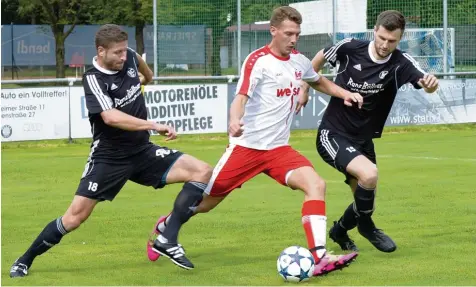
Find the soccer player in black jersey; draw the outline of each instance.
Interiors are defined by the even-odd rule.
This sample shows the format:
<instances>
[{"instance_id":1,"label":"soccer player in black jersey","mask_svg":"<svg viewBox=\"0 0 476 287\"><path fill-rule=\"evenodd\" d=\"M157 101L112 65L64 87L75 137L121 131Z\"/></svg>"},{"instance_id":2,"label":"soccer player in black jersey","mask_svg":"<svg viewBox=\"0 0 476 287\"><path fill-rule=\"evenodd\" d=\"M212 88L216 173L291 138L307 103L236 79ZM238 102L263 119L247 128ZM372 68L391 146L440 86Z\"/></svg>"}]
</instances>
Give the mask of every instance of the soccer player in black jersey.
<instances>
[{"instance_id":1,"label":"soccer player in black jersey","mask_svg":"<svg viewBox=\"0 0 476 287\"><path fill-rule=\"evenodd\" d=\"M176 200L182 208L174 210L170 221L180 219L182 213L187 213L202 200L202 194L211 176L212 170L207 163L173 149L156 145L150 142L150 129L155 131L171 140L177 137L173 127L146 120L147 112L144 98L142 95L139 71L144 82L149 82L152 78L152 73L143 59L134 51L127 46L128 34L116 25L108 24L100 27L96 34L95 41L97 53L93 60L93 67L83 75L83 84L93 137L91 148L78 188L70 206L62 216L48 223L29 248L12 266L10 272L11 277L25 277L35 258L59 243L64 235L76 229L89 217L97 203L106 200L112 201L128 180L157 189L173 183L184 183L182 191L178 195ZM183 249L175 238L162 245L164 253L175 257L178 265L188 269L194 268L186 258Z\"/></svg>"},{"instance_id":2,"label":"soccer player in black jersey","mask_svg":"<svg viewBox=\"0 0 476 287\"><path fill-rule=\"evenodd\" d=\"M336 84L350 91L360 93L363 97L363 104L360 109L356 106L348 107L338 98L332 97L322 119L316 140L317 151L323 160L346 176L346 183L350 186L355 199L348 207L341 218L330 229L329 236L344 250L359 251L346 232L357 226L359 233L366 238L379 250L385 252L392 252L396 250L396 245L392 239L375 226L371 216L375 208L374 203L378 177L373 139L380 137L398 90L404 84L411 83L416 90L422 88L428 93L433 93L438 88L438 81L436 77L425 72L411 56L397 49L405 28L405 18L399 11L383 11L378 17L374 29L374 40L369 42L355 39L345 39L334 45L318 52L312 61L315 70L319 71L326 61L337 68ZM308 96L309 86L304 82L304 97Z\"/></svg>"}]
</instances>

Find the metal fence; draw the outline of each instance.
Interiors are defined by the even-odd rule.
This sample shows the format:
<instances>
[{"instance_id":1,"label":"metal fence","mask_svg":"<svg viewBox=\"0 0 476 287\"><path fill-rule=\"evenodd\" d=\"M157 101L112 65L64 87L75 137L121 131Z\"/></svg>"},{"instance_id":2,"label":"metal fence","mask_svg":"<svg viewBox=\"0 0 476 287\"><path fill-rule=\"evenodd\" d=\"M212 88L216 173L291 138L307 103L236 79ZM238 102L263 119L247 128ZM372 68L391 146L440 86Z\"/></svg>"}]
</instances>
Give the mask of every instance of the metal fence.
<instances>
[{"instance_id":1,"label":"metal fence","mask_svg":"<svg viewBox=\"0 0 476 287\"><path fill-rule=\"evenodd\" d=\"M145 27L143 34L146 58L156 77L177 78L207 78L229 75L238 75L241 63L250 52L266 44L271 40L268 21L272 10L280 5L289 5L297 8L303 15L303 32L297 48L308 57L313 57L317 51L346 36L370 39L377 15L382 11L392 9L399 10L406 16L408 29L399 47L416 57L427 70L439 74L458 72L476 71L476 0L322 0L318 1L266 0L176 0L172 1L150 0L154 2L154 21ZM12 26L2 25L2 78L46 78L55 76L54 40L48 26L39 25L29 28L24 25ZM66 41L65 62L68 66L66 77L77 77L90 66L92 56L95 52L94 43L94 33L97 26L78 25ZM127 27L130 37L129 46L136 47L134 27ZM333 73L329 69L323 73Z\"/></svg>"}]
</instances>

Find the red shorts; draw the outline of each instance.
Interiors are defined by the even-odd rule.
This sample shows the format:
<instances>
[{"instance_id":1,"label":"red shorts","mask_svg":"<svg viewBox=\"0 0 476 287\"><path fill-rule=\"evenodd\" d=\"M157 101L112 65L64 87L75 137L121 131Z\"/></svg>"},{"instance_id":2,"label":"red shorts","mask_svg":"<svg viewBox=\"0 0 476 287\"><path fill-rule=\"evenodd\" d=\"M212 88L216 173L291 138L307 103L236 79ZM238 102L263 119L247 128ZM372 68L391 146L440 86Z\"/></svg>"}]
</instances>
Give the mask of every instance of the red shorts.
<instances>
[{"instance_id":1,"label":"red shorts","mask_svg":"<svg viewBox=\"0 0 476 287\"><path fill-rule=\"evenodd\" d=\"M205 192L211 196L220 197L227 195L236 188L240 188L242 184L254 177L262 172L274 179L282 185L286 185L287 177L288 172L304 166L313 167L312 163L306 158L290 146L284 146L269 150L258 150L230 144L214 169L213 174L207 187Z\"/></svg>"}]
</instances>

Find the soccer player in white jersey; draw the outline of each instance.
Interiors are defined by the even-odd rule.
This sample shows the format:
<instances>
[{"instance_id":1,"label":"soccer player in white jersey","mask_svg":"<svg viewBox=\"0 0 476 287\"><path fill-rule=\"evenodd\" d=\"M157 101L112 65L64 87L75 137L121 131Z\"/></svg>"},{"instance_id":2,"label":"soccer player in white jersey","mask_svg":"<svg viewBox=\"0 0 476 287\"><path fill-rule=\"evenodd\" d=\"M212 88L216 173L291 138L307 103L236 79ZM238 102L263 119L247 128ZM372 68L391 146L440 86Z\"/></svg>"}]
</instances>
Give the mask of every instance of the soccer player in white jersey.
<instances>
[{"instance_id":1,"label":"soccer player in white jersey","mask_svg":"<svg viewBox=\"0 0 476 287\"><path fill-rule=\"evenodd\" d=\"M379 14L375 25L373 42L354 39L345 39L318 52L312 61L315 70L319 71L326 61L338 69L335 83L346 90L361 93L364 98L364 104L361 109L343 106L340 99L332 98L323 116L316 139L317 150L322 159L331 166L344 174L353 194L353 202L349 205L340 219L335 222L328 235L344 250L359 251L346 232L356 227L359 233L378 249L383 252L394 252L397 247L394 241L380 229L376 227L372 217L375 207L375 192L377 187L378 173L373 138L380 138L386 121L399 88L404 84L411 83L415 89L423 89L428 93L434 93L438 87L438 78L423 71L411 56L397 49L405 29L405 18L399 11L389 10ZM304 82L303 92L307 93L309 86Z\"/></svg>"},{"instance_id":2,"label":"soccer player in white jersey","mask_svg":"<svg viewBox=\"0 0 476 287\"><path fill-rule=\"evenodd\" d=\"M194 211L190 212L189 217L183 219L184 224L195 213L207 212L219 204L229 193L260 173L266 174L281 184L304 192L304 202L302 208L302 222L307 239L308 246L314 257L316 264L314 276L317 276L341 269L349 265L358 254L354 252L346 255L331 255L326 252L326 229L325 182L315 171L311 162L289 145L290 129L294 114L298 112L309 100L303 97L299 99L301 80L305 80L314 88L325 93L342 99L345 105L362 105L361 94L346 91L315 72L309 59L294 49L300 35L301 14L293 8L285 6L274 10L270 22L270 31L273 38L270 44L253 52L245 59L237 89L237 94L231 106L229 126L229 145L215 168L211 179L205 191L207 195ZM155 226L154 233L158 235L149 252L149 259L157 260L158 256L154 256L153 251L163 254L156 246L168 241L170 233L177 234L180 226L171 226L167 217L161 217ZM166 256L175 262L173 256ZM175 217L173 212L168 218ZM181 204L176 202L174 208Z\"/></svg>"}]
</instances>

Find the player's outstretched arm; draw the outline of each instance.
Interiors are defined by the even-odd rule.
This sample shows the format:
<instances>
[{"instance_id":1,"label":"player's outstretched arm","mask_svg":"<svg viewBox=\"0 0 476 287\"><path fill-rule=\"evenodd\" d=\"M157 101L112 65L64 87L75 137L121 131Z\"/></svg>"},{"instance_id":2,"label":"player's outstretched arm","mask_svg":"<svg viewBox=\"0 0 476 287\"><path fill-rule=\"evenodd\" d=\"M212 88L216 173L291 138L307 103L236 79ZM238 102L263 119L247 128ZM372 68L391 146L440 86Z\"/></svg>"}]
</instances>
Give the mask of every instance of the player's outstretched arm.
<instances>
[{"instance_id":1,"label":"player's outstretched arm","mask_svg":"<svg viewBox=\"0 0 476 287\"><path fill-rule=\"evenodd\" d=\"M141 83L141 85L145 85L150 82L151 82L153 77L153 73L145 61L140 55L136 53L136 54L138 61L139 64L138 65L139 75Z\"/></svg>"},{"instance_id":2,"label":"player's outstretched arm","mask_svg":"<svg viewBox=\"0 0 476 287\"><path fill-rule=\"evenodd\" d=\"M243 131L243 124L241 120L244 114L245 108L245 106L248 100L248 96L240 94L237 94L231 105L230 109L230 113L229 134L233 137L238 137L242 135Z\"/></svg>"},{"instance_id":3,"label":"player's outstretched arm","mask_svg":"<svg viewBox=\"0 0 476 287\"><path fill-rule=\"evenodd\" d=\"M312 64L313 69L318 73L322 68L326 62L326 60L324 56L324 49L323 49L316 53L316 54L312 60L311 62ZM301 86L303 90L303 92L306 96L308 94L310 87L310 86L307 82L303 81L302 80Z\"/></svg>"},{"instance_id":4,"label":"player's outstretched arm","mask_svg":"<svg viewBox=\"0 0 476 287\"><path fill-rule=\"evenodd\" d=\"M422 69L417 61L410 55L406 53L403 53L402 62L402 68L398 69L397 82L399 87L405 84L410 83L416 88L423 88L426 93L432 93L437 90L439 85L438 80L435 76L426 72Z\"/></svg>"},{"instance_id":5,"label":"player's outstretched arm","mask_svg":"<svg viewBox=\"0 0 476 287\"><path fill-rule=\"evenodd\" d=\"M313 67L316 72L319 72L322 68L326 62L326 60L324 56L324 49L322 49L315 55L311 62Z\"/></svg>"},{"instance_id":6,"label":"player's outstretched arm","mask_svg":"<svg viewBox=\"0 0 476 287\"><path fill-rule=\"evenodd\" d=\"M320 77L317 82L309 83L311 87L323 93L327 94L331 96L340 98L344 100L344 104L348 106L353 106L354 103L358 105L359 108L361 108L363 103L363 97L358 93L353 93L344 89L337 85L333 82L324 77Z\"/></svg>"},{"instance_id":7,"label":"player's outstretched arm","mask_svg":"<svg viewBox=\"0 0 476 287\"><path fill-rule=\"evenodd\" d=\"M431 93L435 92L438 88L439 85L438 80L434 75L429 74L425 74L423 78L418 81L418 85L422 87L425 91L427 93Z\"/></svg>"},{"instance_id":8,"label":"player's outstretched arm","mask_svg":"<svg viewBox=\"0 0 476 287\"><path fill-rule=\"evenodd\" d=\"M175 130L171 127L166 125L159 124L155 122L145 120L134 117L123 112L114 108L101 112L101 116L103 120L107 125L115 127L120 129L129 131L133 131L154 130L158 132L162 135L167 136L167 140L171 140L176 138L176 134Z\"/></svg>"},{"instance_id":9,"label":"player's outstretched arm","mask_svg":"<svg viewBox=\"0 0 476 287\"><path fill-rule=\"evenodd\" d=\"M114 108L114 104L109 94L107 86L100 74L90 73L86 72L83 76L83 86L85 94L86 106L90 114L100 115L106 125L129 131L135 131L154 130L163 135L167 135L167 139L172 139L176 138L176 134L173 128L165 125L162 125L135 117L127 114L119 110Z\"/></svg>"}]
</instances>

